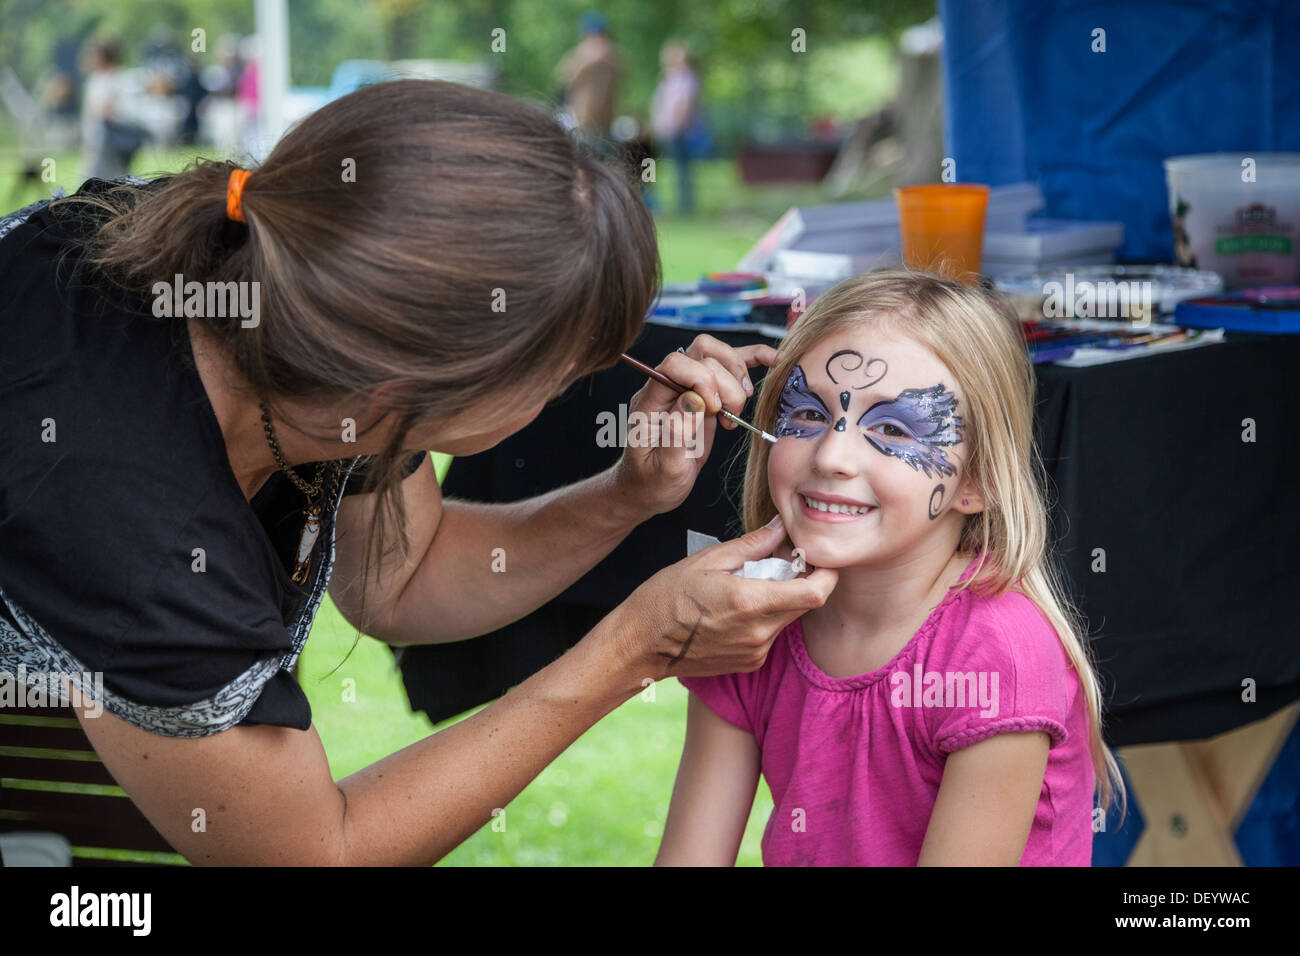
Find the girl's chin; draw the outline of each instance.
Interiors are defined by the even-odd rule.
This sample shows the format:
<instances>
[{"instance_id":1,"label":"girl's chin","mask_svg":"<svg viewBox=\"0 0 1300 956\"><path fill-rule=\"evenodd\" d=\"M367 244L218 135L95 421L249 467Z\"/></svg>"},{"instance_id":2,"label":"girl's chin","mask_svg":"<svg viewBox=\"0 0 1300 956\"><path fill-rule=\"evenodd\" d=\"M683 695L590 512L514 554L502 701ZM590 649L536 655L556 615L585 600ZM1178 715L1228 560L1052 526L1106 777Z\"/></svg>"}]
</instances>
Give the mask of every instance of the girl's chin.
<instances>
[{"instance_id":1,"label":"girl's chin","mask_svg":"<svg viewBox=\"0 0 1300 956\"><path fill-rule=\"evenodd\" d=\"M861 556L848 554L844 549L833 549L813 547L809 548L804 547L804 553L806 562L813 567L836 569L849 567L862 563Z\"/></svg>"}]
</instances>

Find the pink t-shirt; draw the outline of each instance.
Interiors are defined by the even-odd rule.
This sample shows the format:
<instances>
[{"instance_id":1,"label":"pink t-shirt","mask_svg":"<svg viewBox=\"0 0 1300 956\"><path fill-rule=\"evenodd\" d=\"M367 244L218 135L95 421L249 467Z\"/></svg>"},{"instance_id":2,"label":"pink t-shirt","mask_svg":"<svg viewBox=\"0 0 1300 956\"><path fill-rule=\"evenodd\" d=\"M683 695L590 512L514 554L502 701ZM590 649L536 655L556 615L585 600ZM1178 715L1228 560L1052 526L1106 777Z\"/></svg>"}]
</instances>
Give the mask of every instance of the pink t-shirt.
<instances>
[{"instance_id":1,"label":"pink t-shirt","mask_svg":"<svg viewBox=\"0 0 1300 956\"><path fill-rule=\"evenodd\" d=\"M1047 731L1051 740L1045 775L1021 864L1090 866L1095 777L1090 759L1087 705L1078 678L1052 626L1031 600L1013 591L991 600L968 591L950 592L902 650L882 668L859 676L831 678L808 657L798 619L777 637L762 668L752 673L680 680L726 721L754 734L761 753L761 768L776 804L761 841L764 865L916 865L949 753L1003 732ZM973 560L960 579L975 571Z\"/></svg>"}]
</instances>

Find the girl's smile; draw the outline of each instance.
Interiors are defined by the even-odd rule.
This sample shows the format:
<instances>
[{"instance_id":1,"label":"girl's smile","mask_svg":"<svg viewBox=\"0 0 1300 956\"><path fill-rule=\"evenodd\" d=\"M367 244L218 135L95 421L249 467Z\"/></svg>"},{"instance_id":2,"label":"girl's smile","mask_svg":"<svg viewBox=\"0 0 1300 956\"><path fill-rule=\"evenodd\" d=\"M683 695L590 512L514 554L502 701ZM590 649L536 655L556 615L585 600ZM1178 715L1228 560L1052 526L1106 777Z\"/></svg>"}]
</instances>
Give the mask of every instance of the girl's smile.
<instances>
[{"instance_id":1,"label":"girl's smile","mask_svg":"<svg viewBox=\"0 0 1300 956\"><path fill-rule=\"evenodd\" d=\"M875 512L875 507L852 502L840 496L832 495L813 496L799 491L799 498L803 511L810 520L838 523L857 520Z\"/></svg>"}]
</instances>

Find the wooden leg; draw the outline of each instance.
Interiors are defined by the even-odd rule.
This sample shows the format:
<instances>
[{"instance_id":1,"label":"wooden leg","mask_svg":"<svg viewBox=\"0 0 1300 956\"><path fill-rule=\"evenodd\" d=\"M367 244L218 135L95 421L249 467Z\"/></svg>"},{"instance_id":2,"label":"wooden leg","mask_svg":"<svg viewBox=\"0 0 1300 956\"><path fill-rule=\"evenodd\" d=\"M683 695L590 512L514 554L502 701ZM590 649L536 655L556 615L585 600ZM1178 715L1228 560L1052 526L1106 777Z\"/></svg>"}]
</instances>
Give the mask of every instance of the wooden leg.
<instances>
[{"instance_id":1,"label":"wooden leg","mask_svg":"<svg viewBox=\"0 0 1300 956\"><path fill-rule=\"evenodd\" d=\"M1147 825L1128 861L1129 866L1239 866L1243 865L1232 836L1300 715L1300 700L1266 718L1206 740L1134 746L1119 749L1136 801L1140 805Z\"/></svg>"}]
</instances>

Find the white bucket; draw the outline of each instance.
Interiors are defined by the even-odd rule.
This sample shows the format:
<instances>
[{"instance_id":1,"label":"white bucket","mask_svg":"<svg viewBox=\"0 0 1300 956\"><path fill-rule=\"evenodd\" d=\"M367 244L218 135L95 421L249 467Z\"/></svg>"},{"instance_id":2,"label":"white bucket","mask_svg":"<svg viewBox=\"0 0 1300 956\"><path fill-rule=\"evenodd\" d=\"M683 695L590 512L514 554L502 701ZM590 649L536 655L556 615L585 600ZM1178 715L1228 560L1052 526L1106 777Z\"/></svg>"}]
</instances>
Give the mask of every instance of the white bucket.
<instances>
[{"instance_id":1,"label":"white bucket","mask_svg":"<svg viewBox=\"0 0 1300 956\"><path fill-rule=\"evenodd\" d=\"M1226 289L1296 283L1300 276L1300 153L1245 152L1172 157L1164 161L1175 240L1175 257L1178 264L1221 273Z\"/></svg>"}]
</instances>

